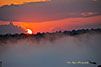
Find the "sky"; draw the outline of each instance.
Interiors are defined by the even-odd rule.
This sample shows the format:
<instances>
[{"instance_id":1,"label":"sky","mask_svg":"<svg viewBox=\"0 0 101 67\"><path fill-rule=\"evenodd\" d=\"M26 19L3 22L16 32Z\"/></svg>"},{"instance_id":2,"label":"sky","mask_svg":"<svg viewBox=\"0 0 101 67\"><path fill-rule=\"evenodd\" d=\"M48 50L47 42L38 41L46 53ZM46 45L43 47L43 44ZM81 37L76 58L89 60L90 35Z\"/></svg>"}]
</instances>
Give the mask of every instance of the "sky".
<instances>
[{"instance_id":1,"label":"sky","mask_svg":"<svg viewBox=\"0 0 101 67\"><path fill-rule=\"evenodd\" d=\"M18 5L16 4L22 4L30 2L36 2L45 1L49 1L47 0L0 0L0 6L7 5L14 4Z\"/></svg>"},{"instance_id":2,"label":"sky","mask_svg":"<svg viewBox=\"0 0 101 67\"><path fill-rule=\"evenodd\" d=\"M100 5L101 1L101 0L45 0L47 1L43 0L0 0L0 26L2 25L6 25L10 23L10 21L12 21L14 25L21 26L24 30L29 29L30 29L34 32L32 33L43 32L53 32L61 30L61 31L68 30L78 29L87 28L100 28L101 26L101 7L100 9L101 3Z\"/></svg>"}]
</instances>

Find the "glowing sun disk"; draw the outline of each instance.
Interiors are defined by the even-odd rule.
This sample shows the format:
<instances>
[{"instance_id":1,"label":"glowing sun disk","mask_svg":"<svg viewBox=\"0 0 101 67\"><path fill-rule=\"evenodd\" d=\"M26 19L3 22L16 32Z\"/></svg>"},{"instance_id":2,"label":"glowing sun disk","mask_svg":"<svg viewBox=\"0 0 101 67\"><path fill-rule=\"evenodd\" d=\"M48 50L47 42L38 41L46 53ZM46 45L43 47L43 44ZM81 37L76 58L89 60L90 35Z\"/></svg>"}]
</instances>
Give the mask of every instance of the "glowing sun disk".
<instances>
[{"instance_id":1,"label":"glowing sun disk","mask_svg":"<svg viewBox=\"0 0 101 67\"><path fill-rule=\"evenodd\" d=\"M30 34L32 34L32 31L29 29L27 29L27 33Z\"/></svg>"}]
</instances>

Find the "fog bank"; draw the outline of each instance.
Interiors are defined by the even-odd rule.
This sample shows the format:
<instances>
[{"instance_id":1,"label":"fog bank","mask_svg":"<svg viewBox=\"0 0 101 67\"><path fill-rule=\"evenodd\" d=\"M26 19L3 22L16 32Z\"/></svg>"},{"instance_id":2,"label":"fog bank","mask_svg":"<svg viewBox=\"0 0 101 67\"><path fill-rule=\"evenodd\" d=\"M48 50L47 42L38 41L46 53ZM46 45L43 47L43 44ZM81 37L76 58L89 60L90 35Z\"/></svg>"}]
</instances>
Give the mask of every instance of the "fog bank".
<instances>
[{"instance_id":1,"label":"fog bank","mask_svg":"<svg viewBox=\"0 0 101 67\"><path fill-rule=\"evenodd\" d=\"M74 36L62 36L64 37L57 36L57 38L53 40L46 40L50 38L50 35L45 37L47 37L47 39L42 39L39 41L36 40L32 38L26 39L22 39L15 41L11 39L7 40L7 43L3 44L0 44L0 61L4 62L2 67L97 67L98 64L101 64L100 61L101 63L101 34L96 33L92 34L86 33L87 34L83 34ZM93 61L97 62L97 65L93 65L89 63L90 64L70 64L66 63L69 61L70 62L75 61L75 62L79 61L84 62Z\"/></svg>"}]
</instances>

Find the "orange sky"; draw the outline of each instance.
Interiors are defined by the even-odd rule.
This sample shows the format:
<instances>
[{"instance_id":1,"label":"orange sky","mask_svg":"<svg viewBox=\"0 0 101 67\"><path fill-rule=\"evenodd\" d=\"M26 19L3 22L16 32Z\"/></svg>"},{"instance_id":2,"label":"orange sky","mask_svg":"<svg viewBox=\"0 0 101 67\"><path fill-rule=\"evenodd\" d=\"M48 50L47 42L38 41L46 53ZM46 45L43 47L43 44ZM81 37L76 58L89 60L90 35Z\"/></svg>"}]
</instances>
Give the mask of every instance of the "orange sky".
<instances>
[{"instance_id":1,"label":"orange sky","mask_svg":"<svg viewBox=\"0 0 101 67\"><path fill-rule=\"evenodd\" d=\"M22 4L26 2L35 2L46 1L50 1L48 0L0 0L0 6L13 4Z\"/></svg>"},{"instance_id":2,"label":"orange sky","mask_svg":"<svg viewBox=\"0 0 101 67\"><path fill-rule=\"evenodd\" d=\"M94 17L90 17L82 18L84 17L78 18L70 18L59 20L46 22L38 23L28 22L30 23L26 22L13 22L15 26L16 25L20 26L26 30L29 29L30 29L34 32L33 33L37 34L35 33L40 32L42 33L43 32L53 32L61 30L71 30L76 28L77 30L79 26L80 29L85 28L87 28L83 26L87 25L91 25L93 29L93 25L100 24L101 24L100 22L101 20L100 18L101 16L92 16ZM0 21L0 24L9 24L9 22L4 22Z\"/></svg>"},{"instance_id":3,"label":"orange sky","mask_svg":"<svg viewBox=\"0 0 101 67\"><path fill-rule=\"evenodd\" d=\"M101 16L95 16L94 17L80 18L71 18L67 19L69 18L60 20L46 22L38 23L28 23L22 22L18 23L20 22L15 22L15 25L22 25L22 26L26 28L24 29L30 29L34 32L32 33L43 32L53 32L61 30L68 30L72 29L71 30L76 28L74 27L77 27L82 26L81 28L83 28L83 26L87 25L90 25L101 24L99 21L101 21L100 17L101 17ZM93 26L92 27L93 29Z\"/></svg>"}]
</instances>

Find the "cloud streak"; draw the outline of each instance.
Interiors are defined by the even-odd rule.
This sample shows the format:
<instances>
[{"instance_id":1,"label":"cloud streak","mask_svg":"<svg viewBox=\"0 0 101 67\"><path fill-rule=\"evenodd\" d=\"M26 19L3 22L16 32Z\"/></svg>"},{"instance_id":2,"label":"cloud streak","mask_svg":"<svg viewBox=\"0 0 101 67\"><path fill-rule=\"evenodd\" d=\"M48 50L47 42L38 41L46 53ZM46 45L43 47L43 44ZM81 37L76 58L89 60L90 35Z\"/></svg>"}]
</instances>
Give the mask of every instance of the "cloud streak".
<instances>
[{"instance_id":1,"label":"cloud streak","mask_svg":"<svg viewBox=\"0 0 101 67\"><path fill-rule=\"evenodd\" d=\"M0 7L0 20L5 21L12 21L10 20L14 21L29 22L40 22L51 21L58 20L66 18L77 17L75 18L80 17L85 17L86 14L89 14L89 12L94 13L94 15L89 15L92 16L101 15L100 11L101 12L100 6L101 6L99 2L95 2L86 0L85 1L81 0L83 1L78 0L74 1L74 0L68 2L68 1L65 2L57 1L54 0L50 2L36 2L28 3L20 5L13 5L13 4L9 6L7 5ZM85 14L82 14L83 13Z\"/></svg>"}]
</instances>

